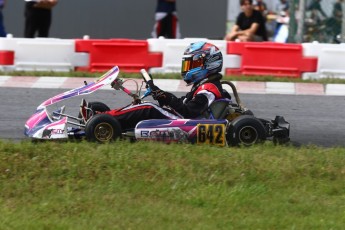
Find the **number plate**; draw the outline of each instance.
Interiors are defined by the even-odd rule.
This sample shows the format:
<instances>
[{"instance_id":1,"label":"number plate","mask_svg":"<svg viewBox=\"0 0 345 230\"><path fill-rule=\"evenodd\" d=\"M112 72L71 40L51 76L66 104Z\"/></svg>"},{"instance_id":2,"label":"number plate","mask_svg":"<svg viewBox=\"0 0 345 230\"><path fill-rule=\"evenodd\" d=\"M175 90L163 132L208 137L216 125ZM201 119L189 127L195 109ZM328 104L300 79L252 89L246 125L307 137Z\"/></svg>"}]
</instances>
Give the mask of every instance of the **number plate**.
<instances>
[{"instance_id":1,"label":"number plate","mask_svg":"<svg viewBox=\"0 0 345 230\"><path fill-rule=\"evenodd\" d=\"M197 127L197 143L203 143L217 145L221 146L225 146L225 125L223 124L198 124Z\"/></svg>"}]
</instances>

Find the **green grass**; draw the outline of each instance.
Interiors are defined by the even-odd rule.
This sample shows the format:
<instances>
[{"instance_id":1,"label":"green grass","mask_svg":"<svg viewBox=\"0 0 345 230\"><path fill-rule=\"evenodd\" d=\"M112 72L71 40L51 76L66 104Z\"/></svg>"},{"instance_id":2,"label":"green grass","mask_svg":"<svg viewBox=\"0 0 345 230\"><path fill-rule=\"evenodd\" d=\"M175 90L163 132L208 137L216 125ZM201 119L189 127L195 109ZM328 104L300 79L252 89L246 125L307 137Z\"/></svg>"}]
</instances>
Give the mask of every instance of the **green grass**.
<instances>
[{"instance_id":1,"label":"green grass","mask_svg":"<svg viewBox=\"0 0 345 230\"><path fill-rule=\"evenodd\" d=\"M129 143L125 141L102 145L91 143L58 143L54 142L34 143L24 141L19 143L0 141L0 229L344 229L345 220L345 148L319 148L311 146L297 147L278 147L268 143L248 148L223 148L185 144L165 144L145 142Z\"/></svg>"},{"instance_id":2,"label":"green grass","mask_svg":"<svg viewBox=\"0 0 345 230\"><path fill-rule=\"evenodd\" d=\"M304 80L299 78L284 77L262 76L233 76L227 75L223 77L223 80L238 81L254 81L285 82L294 82L309 83L332 84L345 84L345 79L337 78L332 78L312 79L308 79ZM91 72L81 72L77 71L65 72L43 71L19 71L1 72L0 70L0 76L36 76L40 77L45 76L50 76L73 77L85 77L96 78L100 77L103 73ZM181 79L180 74L176 73L166 73L164 74L153 74L153 77L157 79ZM125 78L142 78L139 73L120 73L120 77Z\"/></svg>"}]
</instances>

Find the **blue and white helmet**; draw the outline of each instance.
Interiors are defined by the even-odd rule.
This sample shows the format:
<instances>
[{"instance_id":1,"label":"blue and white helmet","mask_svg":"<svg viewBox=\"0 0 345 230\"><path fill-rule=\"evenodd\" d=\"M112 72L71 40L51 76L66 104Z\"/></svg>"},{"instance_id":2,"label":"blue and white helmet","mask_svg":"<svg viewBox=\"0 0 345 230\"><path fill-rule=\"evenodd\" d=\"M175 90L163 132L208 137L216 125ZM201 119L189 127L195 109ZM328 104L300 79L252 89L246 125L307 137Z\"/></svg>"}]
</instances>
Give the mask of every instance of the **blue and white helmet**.
<instances>
[{"instance_id":1,"label":"blue and white helmet","mask_svg":"<svg viewBox=\"0 0 345 230\"><path fill-rule=\"evenodd\" d=\"M221 72L223 63L223 59L221 51L214 45L210 43L202 42L196 42L189 45L185 51L182 59L182 63L181 74L184 80L188 85L197 83L204 79L208 78L208 76L212 74Z\"/></svg>"}]
</instances>

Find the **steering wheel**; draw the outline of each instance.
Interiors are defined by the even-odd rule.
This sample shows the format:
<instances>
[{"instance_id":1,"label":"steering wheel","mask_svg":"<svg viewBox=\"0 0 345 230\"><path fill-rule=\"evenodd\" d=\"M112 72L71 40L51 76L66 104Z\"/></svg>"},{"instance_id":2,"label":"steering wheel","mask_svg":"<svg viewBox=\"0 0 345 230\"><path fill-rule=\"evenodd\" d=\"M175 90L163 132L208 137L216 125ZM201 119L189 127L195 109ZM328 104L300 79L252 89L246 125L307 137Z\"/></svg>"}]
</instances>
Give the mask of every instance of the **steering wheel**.
<instances>
[{"instance_id":1,"label":"steering wheel","mask_svg":"<svg viewBox=\"0 0 345 230\"><path fill-rule=\"evenodd\" d=\"M142 69L140 70L142 75L143 79L147 85L148 86L146 91L142 97L140 98L142 99L150 95L152 91L151 89L154 87L153 79L152 78L147 72L145 69Z\"/></svg>"}]
</instances>

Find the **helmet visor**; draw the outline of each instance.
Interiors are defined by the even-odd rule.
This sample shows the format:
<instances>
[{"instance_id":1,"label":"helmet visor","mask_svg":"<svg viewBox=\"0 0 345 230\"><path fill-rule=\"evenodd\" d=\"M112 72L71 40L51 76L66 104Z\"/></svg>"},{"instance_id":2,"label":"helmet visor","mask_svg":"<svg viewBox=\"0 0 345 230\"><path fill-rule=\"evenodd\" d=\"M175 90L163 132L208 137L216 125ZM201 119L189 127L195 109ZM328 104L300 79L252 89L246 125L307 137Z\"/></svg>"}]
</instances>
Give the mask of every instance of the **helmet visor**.
<instances>
[{"instance_id":1,"label":"helmet visor","mask_svg":"<svg viewBox=\"0 0 345 230\"><path fill-rule=\"evenodd\" d=\"M191 69L192 59L192 57L188 55L189 56L183 56L182 61L182 65L181 72L184 73L185 73Z\"/></svg>"},{"instance_id":2,"label":"helmet visor","mask_svg":"<svg viewBox=\"0 0 345 230\"><path fill-rule=\"evenodd\" d=\"M182 65L181 72L184 73L188 72L190 70L198 67L202 67L204 63L203 57L200 55L193 55L195 56L188 55L184 55L182 59Z\"/></svg>"}]
</instances>

